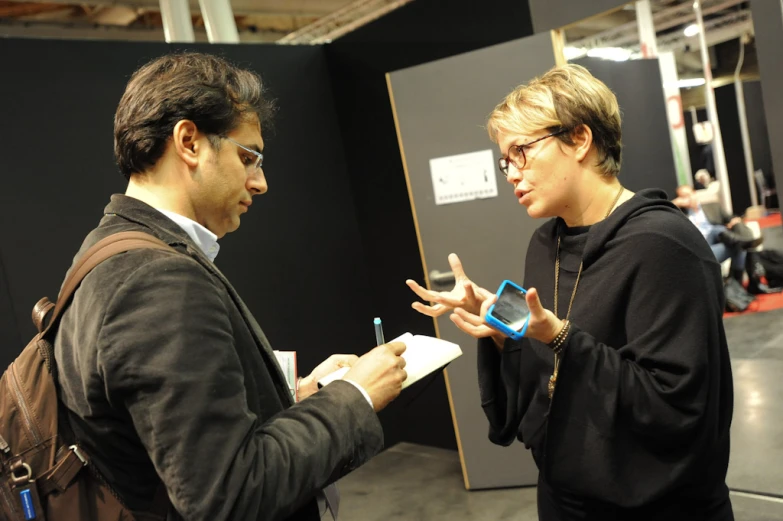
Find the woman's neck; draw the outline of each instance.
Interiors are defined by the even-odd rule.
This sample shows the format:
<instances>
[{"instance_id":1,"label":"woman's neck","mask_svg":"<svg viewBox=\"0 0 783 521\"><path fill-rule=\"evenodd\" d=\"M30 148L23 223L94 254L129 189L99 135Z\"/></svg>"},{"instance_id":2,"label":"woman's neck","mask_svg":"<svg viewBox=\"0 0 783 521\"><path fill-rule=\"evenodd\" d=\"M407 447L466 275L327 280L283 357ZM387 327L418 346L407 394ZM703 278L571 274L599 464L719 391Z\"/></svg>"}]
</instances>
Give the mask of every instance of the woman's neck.
<instances>
[{"instance_id":1,"label":"woman's neck","mask_svg":"<svg viewBox=\"0 0 783 521\"><path fill-rule=\"evenodd\" d=\"M611 211L627 198L619 181L616 176L609 178L599 178L596 182L584 187L577 196L576 203L567 206L561 217L568 227L590 226L606 218Z\"/></svg>"}]
</instances>

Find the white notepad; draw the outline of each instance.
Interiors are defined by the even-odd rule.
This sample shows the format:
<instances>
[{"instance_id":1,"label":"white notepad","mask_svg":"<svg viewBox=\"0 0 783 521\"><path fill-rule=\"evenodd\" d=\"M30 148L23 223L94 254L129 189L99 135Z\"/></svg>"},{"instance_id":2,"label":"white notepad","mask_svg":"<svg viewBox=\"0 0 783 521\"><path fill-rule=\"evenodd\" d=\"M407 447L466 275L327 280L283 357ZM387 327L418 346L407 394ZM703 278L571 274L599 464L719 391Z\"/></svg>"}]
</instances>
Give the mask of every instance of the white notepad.
<instances>
[{"instance_id":1,"label":"white notepad","mask_svg":"<svg viewBox=\"0 0 783 521\"><path fill-rule=\"evenodd\" d=\"M405 371L409 375L401 387L404 389L428 375L442 368L463 354L459 345L440 339L423 335L414 335L406 333L391 342L402 342L406 344L406 351L401 355L406 361ZM351 368L345 367L333 372L321 379L318 383L323 386L343 377Z\"/></svg>"}]
</instances>

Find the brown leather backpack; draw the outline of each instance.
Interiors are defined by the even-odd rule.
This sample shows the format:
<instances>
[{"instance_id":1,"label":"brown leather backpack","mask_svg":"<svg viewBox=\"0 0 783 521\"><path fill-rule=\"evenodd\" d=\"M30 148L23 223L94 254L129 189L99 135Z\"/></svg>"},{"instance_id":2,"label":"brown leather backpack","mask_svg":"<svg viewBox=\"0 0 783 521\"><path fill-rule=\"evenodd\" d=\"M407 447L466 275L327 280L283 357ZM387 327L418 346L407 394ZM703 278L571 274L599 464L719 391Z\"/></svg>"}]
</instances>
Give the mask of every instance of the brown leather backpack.
<instances>
[{"instance_id":1,"label":"brown leather backpack","mask_svg":"<svg viewBox=\"0 0 783 521\"><path fill-rule=\"evenodd\" d=\"M44 297L35 306L32 314L38 333L0 378L0 513L9 521L149 521L165 519L170 504L162 484L152 512L131 512L95 467L70 431L57 388L57 370L54 357L54 338L61 315L84 277L97 265L115 254L141 248L150 248L177 251L153 236L140 232L121 232L101 240L84 254L65 282L55 305ZM46 317L53 311L51 318L46 326Z\"/></svg>"}]
</instances>

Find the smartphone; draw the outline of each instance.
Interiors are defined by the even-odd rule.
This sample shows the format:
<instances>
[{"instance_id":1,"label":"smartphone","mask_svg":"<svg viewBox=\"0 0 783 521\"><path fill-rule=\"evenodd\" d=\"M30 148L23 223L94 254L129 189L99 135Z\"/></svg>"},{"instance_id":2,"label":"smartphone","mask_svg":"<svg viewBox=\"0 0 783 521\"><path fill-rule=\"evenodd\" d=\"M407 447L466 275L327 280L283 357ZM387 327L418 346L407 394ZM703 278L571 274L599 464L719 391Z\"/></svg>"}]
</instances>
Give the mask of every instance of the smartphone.
<instances>
[{"instance_id":1,"label":"smartphone","mask_svg":"<svg viewBox=\"0 0 783 521\"><path fill-rule=\"evenodd\" d=\"M498 299L489 309L485 319L488 324L515 340L523 338L529 322L530 311L526 303L526 290L509 280L504 280L496 293Z\"/></svg>"}]
</instances>

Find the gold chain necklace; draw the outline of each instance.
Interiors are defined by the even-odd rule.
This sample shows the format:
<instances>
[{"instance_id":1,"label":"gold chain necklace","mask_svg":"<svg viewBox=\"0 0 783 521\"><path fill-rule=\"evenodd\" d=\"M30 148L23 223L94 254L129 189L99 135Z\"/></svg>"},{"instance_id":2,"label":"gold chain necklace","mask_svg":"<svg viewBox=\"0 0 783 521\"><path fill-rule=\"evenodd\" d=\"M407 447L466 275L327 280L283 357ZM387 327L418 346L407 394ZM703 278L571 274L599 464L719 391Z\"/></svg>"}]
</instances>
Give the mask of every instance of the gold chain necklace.
<instances>
[{"instance_id":1,"label":"gold chain necklace","mask_svg":"<svg viewBox=\"0 0 783 521\"><path fill-rule=\"evenodd\" d=\"M556 255L555 276L554 303L554 313L557 318L558 315L559 272L560 270L560 250L561 238L558 233L557 251ZM554 353L554 365L553 374L550 376L548 384L548 394L551 401L553 396L558 374L560 359L560 352L559 350ZM569 319L571 310L577 290L583 267L583 262L580 262L575 284L570 299L566 316L564 320L566 323ZM612 204L604 217L605 220L611 214L618 202L624 190L622 184Z\"/></svg>"}]
</instances>

